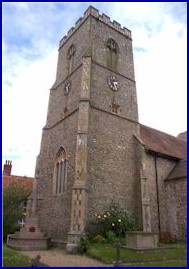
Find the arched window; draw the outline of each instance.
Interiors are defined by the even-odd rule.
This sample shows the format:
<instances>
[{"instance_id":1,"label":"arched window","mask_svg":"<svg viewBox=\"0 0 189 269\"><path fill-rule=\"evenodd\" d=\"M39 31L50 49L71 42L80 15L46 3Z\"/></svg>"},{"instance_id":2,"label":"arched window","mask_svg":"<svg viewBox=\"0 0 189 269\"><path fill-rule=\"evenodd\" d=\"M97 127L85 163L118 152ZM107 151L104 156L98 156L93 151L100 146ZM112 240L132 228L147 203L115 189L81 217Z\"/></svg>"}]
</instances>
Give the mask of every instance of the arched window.
<instances>
[{"instance_id":1,"label":"arched window","mask_svg":"<svg viewBox=\"0 0 189 269\"><path fill-rule=\"evenodd\" d=\"M118 46L116 42L112 39L108 39L106 46L107 48L107 67L112 68L110 69L115 69L117 68L118 54Z\"/></svg>"},{"instance_id":2,"label":"arched window","mask_svg":"<svg viewBox=\"0 0 189 269\"><path fill-rule=\"evenodd\" d=\"M67 56L68 64L68 75L70 75L73 70L74 58L75 52L76 48L75 50L75 45L72 44L68 50Z\"/></svg>"},{"instance_id":3,"label":"arched window","mask_svg":"<svg viewBox=\"0 0 189 269\"><path fill-rule=\"evenodd\" d=\"M66 153L63 147L61 147L58 152L56 156L55 164L54 169L54 189L53 187L54 194L58 195L63 193L66 189L67 170L67 168Z\"/></svg>"}]
</instances>

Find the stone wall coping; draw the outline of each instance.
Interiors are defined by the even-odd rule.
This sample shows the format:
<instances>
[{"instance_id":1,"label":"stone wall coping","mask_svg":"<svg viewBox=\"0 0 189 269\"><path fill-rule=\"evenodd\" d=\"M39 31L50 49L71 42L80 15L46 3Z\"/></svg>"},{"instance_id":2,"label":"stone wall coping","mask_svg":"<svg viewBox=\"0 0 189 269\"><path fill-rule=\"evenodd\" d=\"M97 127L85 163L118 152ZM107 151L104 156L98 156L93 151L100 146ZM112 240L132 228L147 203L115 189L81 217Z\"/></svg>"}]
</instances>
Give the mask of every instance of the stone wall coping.
<instances>
[{"instance_id":1,"label":"stone wall coping","mask_svg":"<svg viewBox=\"0 0 189 269\"><path fill-rule=\"evenodd\" d=\"M20 233L16 234L16 233L14 234L10 234L8 235L8 239L15 239L19 241L24 240L29 240L27 241L32 240L36 241L39 240L44 240L42 241L48 240L51 238L47 236L36 235L35 233L31 233L31 236L25 236L23 235L22 237Z\"/></svg>"},{"instance_id":2,"label":"stone wall coping","mask_svg":"<svg viewBox=\"0 0 189 269\"><path fill-rule=\"evenodd\" d=\"M68 31L67 35L63 36L59 43L59 49L81 25L89 16L92 16L103 22L109 26L115 29L127 37L131 39L131 31L125 27L121 27L121 24L115 21L116 20L111 21L109 17L103 13L101 15L97 9L91 6L89 6L89 8L84 12L84 16L79 18L76 22L74 27L73 27Z\"/></svg>"},{"instance_id":3,"label":"stone wall coping","mask_svg":"<svg viewBox=\"0 0 189 269\"><path fill-rule=\"evenodd\" d=\"M134 235L138 234L138 235L142 234L143 235L152 235L152 234L156 235L156 233L143 231L129 231L131 232L127 232L124 234Z\"/></svg>"}]
</instances>

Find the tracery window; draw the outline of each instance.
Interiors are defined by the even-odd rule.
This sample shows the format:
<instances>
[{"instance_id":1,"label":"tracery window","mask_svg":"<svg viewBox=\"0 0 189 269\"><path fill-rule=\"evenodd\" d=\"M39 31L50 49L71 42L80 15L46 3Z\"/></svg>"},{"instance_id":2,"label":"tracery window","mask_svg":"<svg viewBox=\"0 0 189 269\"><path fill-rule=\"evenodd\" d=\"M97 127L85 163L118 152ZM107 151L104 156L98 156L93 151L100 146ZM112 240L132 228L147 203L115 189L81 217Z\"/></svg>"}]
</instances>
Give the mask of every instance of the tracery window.
<instances>
[{"instance_id":1,"label":"tracery window","mask_svg":"<svg viewBox=\"0 0 189 269\"><path fill-rule=\"evenodd\" d=\"M63 193L66 189L67 172L67 168L66 153L64 148L62 147L61 147L57 154L55 161L54 172L54 189L53 187L54 194L59 195Z\"/></svg>"},{"instance_id":2,"label":"tracery window","mask_svg":"<svg viewBox=\"0 0 189 269\"><path fill-rule=\"evenodd\" d=\"M74 60L75 50L76 52L75 46L73 43L68 50L67 56L68 64L68 75L70 75L73 70Z\"/></svg>"},{"instance_id":3,"label":"tracery window","mask_svg":"<svg viewBox=\"0 0 189 269\"><path fill-rule=\"evenodd\" d=\"M109 38L106 45L107 49L107 66L112 69L116 69L117 68L118 54L118 46L115 40L114 40L110 38L110 40Z\"/></svg>"}]
</instances>

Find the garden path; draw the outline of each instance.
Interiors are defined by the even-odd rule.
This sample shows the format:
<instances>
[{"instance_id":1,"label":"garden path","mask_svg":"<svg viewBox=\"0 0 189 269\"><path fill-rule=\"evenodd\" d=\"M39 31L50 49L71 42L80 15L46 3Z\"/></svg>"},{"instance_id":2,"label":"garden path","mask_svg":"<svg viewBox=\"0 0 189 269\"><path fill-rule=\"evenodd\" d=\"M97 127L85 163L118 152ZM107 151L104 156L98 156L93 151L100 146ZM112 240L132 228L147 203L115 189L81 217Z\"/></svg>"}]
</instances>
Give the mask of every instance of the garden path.
<instances>
[{"instance_id":1,"label":"garden path","mask_svg":"<svg viewBox=\"0 0 189 269\"><path fill-rule=\"evenodd\" d=\"M38 255L42 256L41 257L40 261L50 267L113 267L112 263L108 265L96 260L83 255L75 255L67 254L65 250L56 248L52 249L39 251L18 251L21 253L27 256L31 259L35 258Z\"/></svg>"}]
</instances>

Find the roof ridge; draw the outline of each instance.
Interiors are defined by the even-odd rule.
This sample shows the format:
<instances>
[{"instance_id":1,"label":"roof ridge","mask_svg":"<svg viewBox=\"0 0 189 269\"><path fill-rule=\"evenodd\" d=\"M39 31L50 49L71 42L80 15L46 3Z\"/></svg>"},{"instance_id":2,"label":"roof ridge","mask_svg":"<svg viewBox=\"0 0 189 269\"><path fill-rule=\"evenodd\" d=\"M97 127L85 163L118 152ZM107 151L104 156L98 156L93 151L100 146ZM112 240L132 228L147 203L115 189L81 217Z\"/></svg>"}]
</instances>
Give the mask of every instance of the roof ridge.
<instances>
[{"instance_id":1,"label":"roof ridge","mask_svg":"<svg viewBox=\"0 0 189 269\"><path fill-rule=\"evenodd\" d=\"M173 135L160 130L156 129L152 127L146 126L148 125L140 124L139 122L139 125L146 128L151 129L155 131L166 135L176 139L177 140L185 143L187 142L183 140L178 138L178 137ZM188 132L186 131L182 133ZM180 134L182 134L181 132Z\"/></svg>"}]
</instances>

